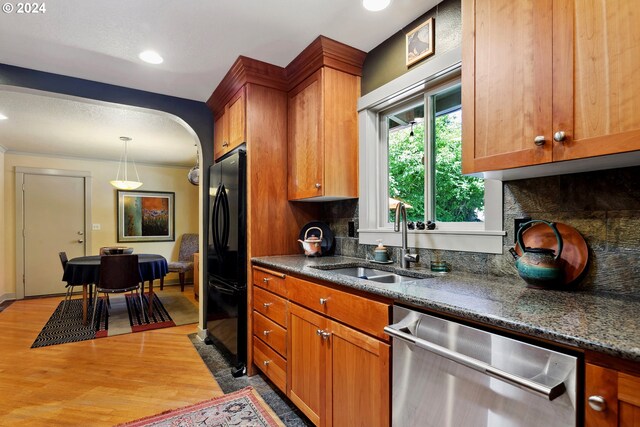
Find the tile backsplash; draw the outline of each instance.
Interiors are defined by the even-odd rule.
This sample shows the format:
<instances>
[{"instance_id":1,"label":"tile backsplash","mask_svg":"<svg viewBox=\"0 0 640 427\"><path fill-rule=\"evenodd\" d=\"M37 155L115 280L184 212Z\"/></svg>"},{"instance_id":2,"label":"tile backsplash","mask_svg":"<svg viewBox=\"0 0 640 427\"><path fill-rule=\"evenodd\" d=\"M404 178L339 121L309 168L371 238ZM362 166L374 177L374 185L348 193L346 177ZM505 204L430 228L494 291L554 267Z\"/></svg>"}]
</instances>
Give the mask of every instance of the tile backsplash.
<instances>
[{"instance_id":1,"label":"tile backsplash","mask_svg":"<svg viewBox=\"0 0 640 427\"><path fill-rule=\"evenodd\" d=\"M627 168L504 182L504 229L506 233L502 255L420 249L420 266L427 268L432 260L440 260L448 262L453 270L487 275L511 276L524 286L516 271L513 258L507 250L514 246L514 219L524 217L560 222L573 226L583 235L589 247L590 260L587 273L578 289L622 295L640 297L640 167ZM336 238L336 254L363 258L373 253L374 245L359 245L358 240L358 199L324 203L322 218L332 229ZM355 221L356 237L348 237L348 221ZM399 258L399 248L394 247L391 253L394 260Z\"/></svg>"}]
</instances>

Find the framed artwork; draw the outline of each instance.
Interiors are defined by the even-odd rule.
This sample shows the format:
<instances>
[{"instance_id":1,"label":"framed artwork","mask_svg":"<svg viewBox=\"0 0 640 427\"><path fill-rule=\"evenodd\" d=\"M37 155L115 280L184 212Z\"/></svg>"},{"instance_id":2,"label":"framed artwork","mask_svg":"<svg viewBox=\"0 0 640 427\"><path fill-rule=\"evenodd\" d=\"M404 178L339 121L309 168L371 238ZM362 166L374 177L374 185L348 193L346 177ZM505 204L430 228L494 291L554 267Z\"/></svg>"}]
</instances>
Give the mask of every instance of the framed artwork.
<instances>
[{"instance_id":1,"label":"framed artwork","mask_svg":"<svg viewBox=\"0 0 640 427\"><path fill-rule=\"evenodd\" d=\"M434 18L430 18L406 34L406 65L410 66L433 54L434 52Z\"/></svg>"},{"instance_id":2,"label":"framed artwork","mask_svg":"<svg viewBox=\"0 0 640 427\"><path fill-rule=\"evenodd\" d=\"M118 242L144 242L175 241L175 206L174 201L175 193L169 192L131 191L117 190L117 220Z\"/></svg>"}]
</instances>

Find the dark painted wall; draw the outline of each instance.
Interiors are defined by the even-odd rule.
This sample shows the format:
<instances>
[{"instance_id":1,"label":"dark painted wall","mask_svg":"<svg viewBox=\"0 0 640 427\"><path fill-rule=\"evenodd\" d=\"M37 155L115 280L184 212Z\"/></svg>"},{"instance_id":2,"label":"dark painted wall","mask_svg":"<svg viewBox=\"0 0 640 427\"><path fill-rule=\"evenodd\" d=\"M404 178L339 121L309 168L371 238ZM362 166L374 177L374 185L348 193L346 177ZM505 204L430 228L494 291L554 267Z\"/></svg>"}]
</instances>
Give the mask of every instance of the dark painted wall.
<instances>
[{"instance_id":1,"label":"dark painted wall","mask_svg":"<svg viewBox=\"0 0 640 427\"><path fill-rule=\"evenodd\" d=\"M361 91L363 95L383 85L405 73L412 68L431 60L438 55L448 51L460 45L462 36L461 27L461 17L460 0L445 0L423 15L407 25L401 30L372 50L367 55L363 67L363 73L361 81ZM409 67L406 66L406 47L405 34L431 17L434 17L435 25L435 35L434 40L435 54Z\"/></svg>"}]
</instances>

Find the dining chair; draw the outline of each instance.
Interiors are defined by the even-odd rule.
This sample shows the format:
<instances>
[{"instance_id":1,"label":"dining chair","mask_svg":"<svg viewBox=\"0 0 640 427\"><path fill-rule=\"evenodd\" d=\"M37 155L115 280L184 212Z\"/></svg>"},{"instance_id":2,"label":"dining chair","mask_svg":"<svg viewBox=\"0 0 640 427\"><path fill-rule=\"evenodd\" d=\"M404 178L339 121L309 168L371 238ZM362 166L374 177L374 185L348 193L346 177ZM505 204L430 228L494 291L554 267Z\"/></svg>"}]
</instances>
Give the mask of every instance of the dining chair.
<instances>
[{"instance_id":1,"label":"dining chair","mask_svg":"<svg viewBox=\"0 0 640 427\"><path fill-rule=\"evenodd\" d=\"M186 233L182 235L180 246L178 261L173 261L168 263L169 272L178 272L181 287L181 291L184 291L185 277L186 272L194 270L193 254L198 251L199 235L195 234ZM163 290L163 282L161 282L160 289Z\"/></svg>"},{"instance_id":2,"label":"dining chair","mask_svg":"<svg viewBox=\"0 0 640 427\"><path fill-rule=\"evenodd\" d=\"M66 288L66 292L62 310L61 315L64 314L68 304L70 303L71 297L73 293L73 289L75 285L71 285L68 281L65 286ZM63 252L59 252L59 257L62 265L63 273L66 267L68 260L66 252L62 251Z\"/></svg>"},{"instance_id":3,"label":"dining chair","mask_svg":"<svg viewBox=\"0 0 640 427\"><path fill-rule=\"evenodd\" d=\"M98 301L98 294L101 292L107 295L111 293L122 293L136 290L137 294L142 280L139 268L138 259L138 255L125 254L121 255L101 256L99 274L99 282L95 287L93 313L91 323L92 327L97 329L95 323L95 318ZM144 306L141 293L139 296L141 307Z\"/></svg>"}]
</instances>

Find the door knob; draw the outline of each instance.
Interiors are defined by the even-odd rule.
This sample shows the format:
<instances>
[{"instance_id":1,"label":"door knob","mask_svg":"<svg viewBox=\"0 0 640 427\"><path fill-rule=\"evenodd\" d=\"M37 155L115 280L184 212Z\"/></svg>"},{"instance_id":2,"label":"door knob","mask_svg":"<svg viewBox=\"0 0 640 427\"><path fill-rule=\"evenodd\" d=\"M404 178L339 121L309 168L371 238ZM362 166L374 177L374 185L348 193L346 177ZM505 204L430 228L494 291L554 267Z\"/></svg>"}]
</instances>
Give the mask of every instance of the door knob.
<instances>
[{"instance_id":1,"label":"door knob","mask_svg":"<svg viewBox=\"0 0 640 427\"><path fill-rule=\"evenodd\" d=\"M601 396L597 395L593 395L588 398L588 403L591 408L596 411L601 412L605 411L606 409L606 400Z\"/></svg>"},{"instance_id":2,"label":"door knob","mask_svg":"<svg viewBox=\"0 0 640 427\"><path fill-rule=\"evenodd\" d=\"M554 135L553 137L556 142L561 142L565 141L566 137L566 135L564 131L557 131Z\"/></svg>"},{"instance_id":3,"label":"door knob","mask_svg":"<svg viewBox=\"0 0 640 427\"><path fill-rule=\"evenodd\" d=\"M540 146L544 145L546 141L545 142L545 137L541 135L535 137L534 142L536 146Z\"/></svg>"}]
</instances>

